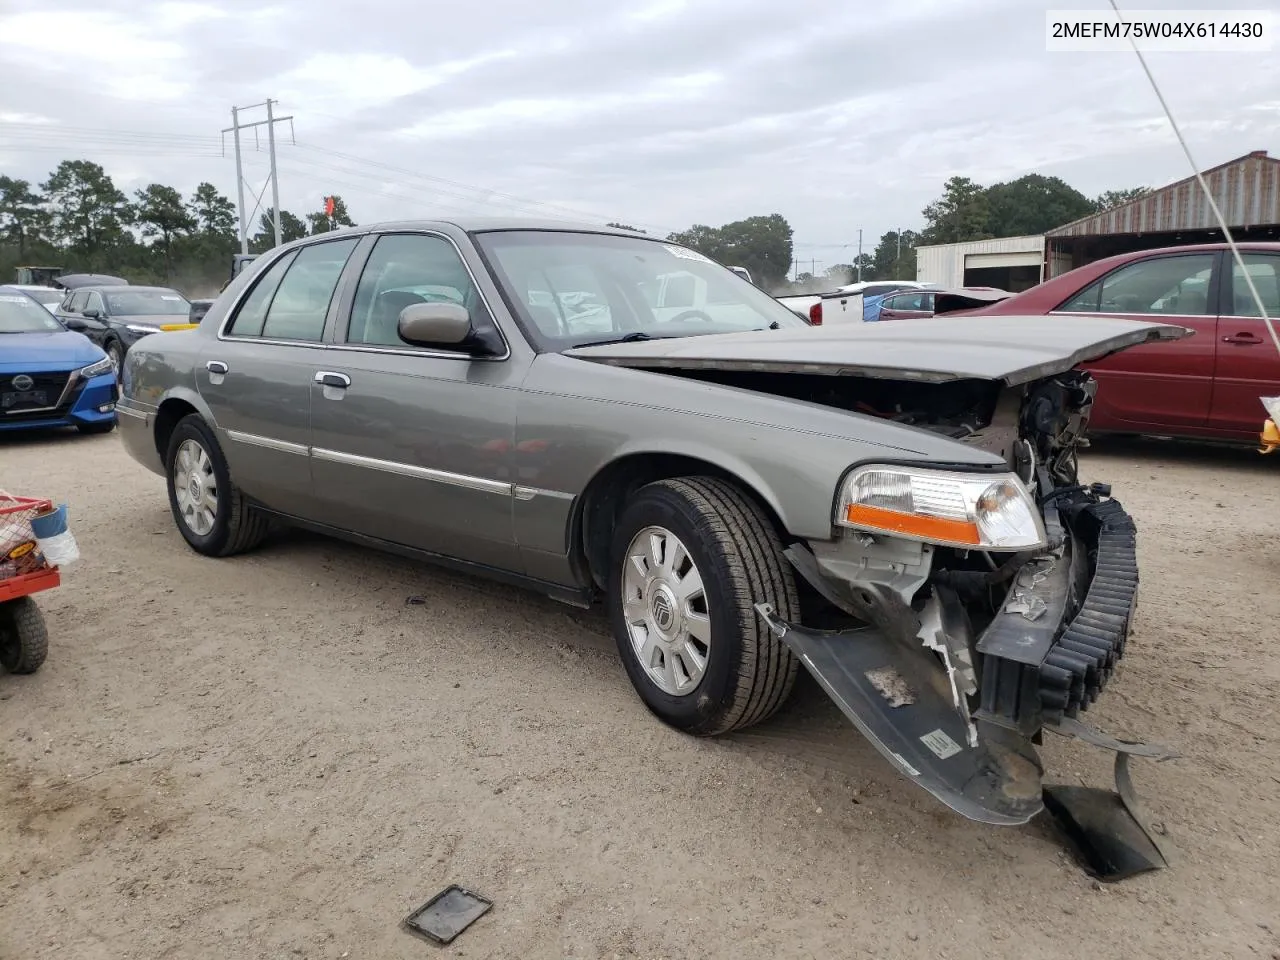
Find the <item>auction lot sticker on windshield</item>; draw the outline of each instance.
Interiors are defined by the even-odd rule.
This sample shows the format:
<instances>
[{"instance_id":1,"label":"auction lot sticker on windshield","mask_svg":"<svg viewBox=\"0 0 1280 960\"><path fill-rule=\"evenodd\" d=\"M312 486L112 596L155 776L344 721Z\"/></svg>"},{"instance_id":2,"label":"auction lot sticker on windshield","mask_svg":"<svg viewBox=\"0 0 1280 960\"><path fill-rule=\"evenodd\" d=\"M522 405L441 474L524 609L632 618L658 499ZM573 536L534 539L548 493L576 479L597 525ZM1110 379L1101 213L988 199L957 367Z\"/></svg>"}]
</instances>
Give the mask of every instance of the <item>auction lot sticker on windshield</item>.
<instances>
[{"instance_id":1,"label":"auction lot sticker on windshield","mask_svg":"<svg viewBox=\"0 0 1280 960\"><path fill-rule=\"evenodd\" d=\"M33 304L35 302L23 296L7 295L0 295L0 302L24 304Z\"/></svg>"},{"instance_id":2,"label":"auction lot sticker on windshield","mask_svg":"<svg viewBox=\"0 0 1280 960\"><path fill-rule=\"evenodd\" d=\"M664 245L665 249L677 257L683 259L709 263L713 262L709 258L693 250L676 246Z\"/></svg>"},{"instance_id":3,"label":"auction lot sticker on windshield","mask_svg":"<svg viewBox=\"0 0 1280 960\"><path fill-rule=\"evenodd\" d=\"M181 300L181 297L174 295L161 295L160 299L167 301L177 301Z\"/></svg>"}]
</instances>

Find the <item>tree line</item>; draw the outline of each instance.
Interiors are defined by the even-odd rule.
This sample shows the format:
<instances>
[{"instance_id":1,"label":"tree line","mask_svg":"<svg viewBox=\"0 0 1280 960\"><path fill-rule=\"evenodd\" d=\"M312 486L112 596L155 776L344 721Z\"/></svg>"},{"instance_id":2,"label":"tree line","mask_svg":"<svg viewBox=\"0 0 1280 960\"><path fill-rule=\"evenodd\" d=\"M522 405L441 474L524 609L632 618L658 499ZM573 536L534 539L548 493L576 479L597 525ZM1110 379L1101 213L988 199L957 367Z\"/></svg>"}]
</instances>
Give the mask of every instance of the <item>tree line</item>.
<instances>
[{"instance_id":1,"label":"tree line","mask_svg":"<svg viewBox=\"0 0 1280 960\"><path fill-rule=\"evenodd\" d=\"M13 281L15 267L22 265L59 266L71 272L98 272L124 276L133 283L173 285L193 297L214 294L230 276L230 256L239 250L236 208L212 183L202 182L186 197L175 187L155 182L127 196L99 164L86 160L64 160L40 184L0 174L0 283ZM281 211L282 241L354 225L341 196L333 196L331 211L325 207L301 217L286 210ZM274 245L273 212L268 208L261 216L250 239L250 251L261 252Z\"/></svg>"},{"instance_id":2,"label":"tree line","mask_svg":"<svg viewBox=\"0 0 1280 960\"><path fill-rule=\"evenodd\" d=\"M121 274L132 282L174 285L191 296L211 295L228 279L231 255L238 250L236 208L212 183L200 183L188 198L171 185L153 183L127 196L100 165L87 160L64 160L39 185L0 174L0 283L10 281L17 265L61 266L69 270ZM923 230L885 231L872 249L847 263L836 263L817 275L801 272L791 281L795 252L792 225L779 213L752 216L716 227L698 223L666 238L684 244L725 265L746 267L759 285L773 293L812 292L851 282L861 273L861 280L915 280L916 246L1041 233L1081 217L1122 204L1148 192L1146 187L1111 191L1091 199L1058 178L1033 174L987 186L959 176L946 180L942 195L922 209ZM332 196L332 205L303 215L281 210L282 242L355 224L341 196ZM254 253L274 246L273 212L269 208L260 216L249 245ZM645 232L615 221L609 226Z\"/></svg>"}]
</instances>

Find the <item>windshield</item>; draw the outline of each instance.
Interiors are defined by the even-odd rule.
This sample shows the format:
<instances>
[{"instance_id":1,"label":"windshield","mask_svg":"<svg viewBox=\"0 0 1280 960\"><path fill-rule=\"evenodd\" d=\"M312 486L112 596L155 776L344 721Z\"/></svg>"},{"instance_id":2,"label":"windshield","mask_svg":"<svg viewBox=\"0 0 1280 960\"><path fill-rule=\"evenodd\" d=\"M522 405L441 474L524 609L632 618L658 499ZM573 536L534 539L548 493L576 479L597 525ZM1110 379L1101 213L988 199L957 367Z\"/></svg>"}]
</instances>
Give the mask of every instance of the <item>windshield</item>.
<instances>
[{"instance_id":1,"label":"windshield","mask_svg":"<svg viewBox=\"0 0 1280 960\"><path fill-rule=\"evenodd\" d=\"M478 234L476 238L528 334L542 351L559 351L580 345L629 336L681 337L782 327L805 327L805 322L784 306L725 267L689 249L672 244L630 237L551 231L509 231Z\"/></svg>"},{"instance_id":2,"label":"windshield","mask_svg":"<svg viewBox=\"0 0 1280 960\"><path fill-rule=\"evenodd\" d=\"M23 294L0 291L0 334L10 334L60 331L64 329L58 321L38 302Z\"/></svg>"},{"instance_id":3,"label":"windshield","mask_svg":"<svg viewBox=\"0 0 1280 960\"><path fill-rule=\"evenodd\" d=\"M104 294L108 313L114 316L148 316L188 314L190 303L176 291L168 290L143 291L113 292Z\"/></svg>"}]
</instances>

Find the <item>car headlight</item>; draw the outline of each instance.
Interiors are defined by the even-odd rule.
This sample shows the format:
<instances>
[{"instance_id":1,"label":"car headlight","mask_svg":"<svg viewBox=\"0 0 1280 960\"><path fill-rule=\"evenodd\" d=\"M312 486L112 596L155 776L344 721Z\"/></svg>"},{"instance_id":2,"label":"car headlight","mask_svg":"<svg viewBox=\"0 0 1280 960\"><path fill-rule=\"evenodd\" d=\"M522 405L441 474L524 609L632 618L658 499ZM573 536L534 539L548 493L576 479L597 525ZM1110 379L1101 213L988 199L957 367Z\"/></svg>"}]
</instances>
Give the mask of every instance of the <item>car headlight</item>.
<instances>
[{"instance_id":1,"label":"car headlight","mask_svg":"<svg viewBox=\"0 0 1280 960\"><path fill-rule=\"evenodd\" d=\"M134 333L142 335L151 334L159 331L157 326L141 324L124 324L126 329Z\"/></svg>"},{"instance_id":2,"label":"car headlight","mask_svg":"<svg viewBox=\"0 0 1280 960\"><path fill-rule=\"evenodd\" d=\"M872 465L857 468L845 479L837 503L835 522L841 526L948 546L983 550L1016 551L1044 546L1048 541L1035 502L1019 477L1012 473L976 474L909 467Z\"/></svg>"},{"instance_id":3,"label":"car headlight","mask_svg":"<svg viewBox=\"0 0 1280 960\"><path fill-rule=\"evenodd\" d=\"M110 357L103 357L102 359L86 366L80 369L79 373L80 377L87 379L108 373L115 369Z\"/></svg>"}]
</instances>

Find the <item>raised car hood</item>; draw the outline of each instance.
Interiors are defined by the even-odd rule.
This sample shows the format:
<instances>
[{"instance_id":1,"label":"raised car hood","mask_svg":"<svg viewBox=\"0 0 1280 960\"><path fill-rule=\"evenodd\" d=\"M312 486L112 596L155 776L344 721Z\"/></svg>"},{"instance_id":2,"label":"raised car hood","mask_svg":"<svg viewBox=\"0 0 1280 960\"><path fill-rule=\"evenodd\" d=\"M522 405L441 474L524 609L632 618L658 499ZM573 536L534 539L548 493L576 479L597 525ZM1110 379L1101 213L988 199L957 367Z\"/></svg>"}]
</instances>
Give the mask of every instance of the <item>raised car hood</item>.
<instances>
[{"instance_id":1,"label":"raised car hood","mask_svg":"<svg viewBox=\"0 0 1280 960\"><path fill-rule=\"evenodd\" d=\"M1142 343L1181 339L1195 332L1180 326L1103 317L978 316L958 318L908 320L664 339L569 349L565 355L613 365L651 369L697 369L761 371L857 376L930 382L972 379L999 380L1011 386L1046 377Z\"/></svg>"}]
</instances>

